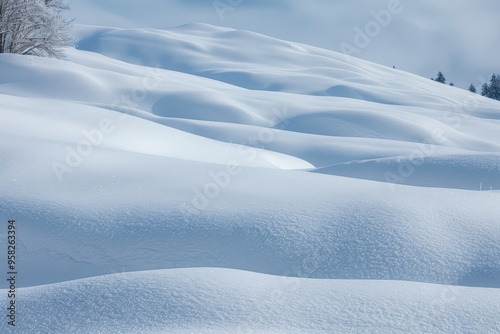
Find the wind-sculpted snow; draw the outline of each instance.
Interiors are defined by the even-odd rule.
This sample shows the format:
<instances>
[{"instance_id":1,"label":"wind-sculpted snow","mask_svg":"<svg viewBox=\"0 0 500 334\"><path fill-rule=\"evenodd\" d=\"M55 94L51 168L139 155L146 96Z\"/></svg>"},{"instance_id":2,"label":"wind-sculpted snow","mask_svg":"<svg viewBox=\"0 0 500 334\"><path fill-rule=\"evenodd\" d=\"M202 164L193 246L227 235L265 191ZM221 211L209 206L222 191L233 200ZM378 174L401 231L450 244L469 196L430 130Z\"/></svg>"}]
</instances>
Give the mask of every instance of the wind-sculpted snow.
<instances>
[{"instance_id":1,"label":"wind-sculpted snow","mask_svg":"<svg viewBox=\"0 0 500 334\"><path fill-rule=\"evenodd\" d=\"M438 157L428 157L424 159L418 156L415 161L407 157L387 158L346 162L317 169L316 172L381 181L391 181L397 183L422 186L452 188L474 190L500 190L500 154L470 154L468 155L453 155Z\"/></svg>"},{"instance_id":2,"label":"wind-sculpted snow","mask_svg":"<svg viewBox=\"0 0 500 334\"><path fill-rule=\"evenodd\" d=\"M80 26L75 31L81 40L64 61L0 54L0 218L5 221L14 215L17 222L20 281L19 331L24 333L133 332L499 332L500 244L500 103L483 97L395 70L316 48L231 29L195 24L167 30L133 30ZM6 257L1 256L0 266L6 268ZM5 245L6 237L2 229L0 242Z\"/></svg>"},{"instance_id":3,"label":"wind-sculpted snow","mask_svg":"<svg viewBox=\"0 0 500 334\"><path fill-rule=\"evenodd\" d=\"M492 217L499 215L498 192L476 192L452 189L418 188L298 171L283 173L279 170L246 167L212 198L204 187L226 170L220 165L105 149L99 149L59 183L50 166L51 156L56 156L58 146L48 143L38 143L29 148L35 152L45 149L45 155L36 157L29 166L16 168L15 179L2 184L2 189L17 188L27 192L14 196L3 192L2 210L19 212L19 219L25 222L20 230L25 248L25 282L30 285L111 273L121 270L131 271L183 267L226 267L279 275L313 278L340 278L406 280L434 283L498 287L500 246L496 241L500 238L497 222ZM19 152L25 143L21 142L6 152ZM155 183L144 187L148 179L154 179ZM53 275L51 267L58 268L58 275ZM80 265L89 269L80 271ZM46 268L47 260L53 265Z\"/></svg>"},{"instance_id":4,"label":"wind-sculpted snow","mask_svg":"<svg viewBox=\"0 0 500 334\"><path fill-rule=\"evenodd\" d=\"M494 321L500 311L499 299L500 293L498 289L476 289L464 287L445 287L437 285L395 281L311 280L279 277L226 269L200 268L153 271L118 274L56 284L22 289L21 301L26 321L22 333L48 332L53 333L96 333L101 332L140 333L304 333L345 332L368 333L373 331L401 333L416 332L435 332L458 329L471 333L480 328L492 334L500 329ZM435 318L438 311L442 311L440 319Z\"/></svg>"},{"instance_id":5,"label":"wind-sculpted snow","mask_svg":"<svg viewBox=\"0 0 500 334\"><path fill-rule=\"evenodd\" d=\"M77 27L78 49L95 52L133 64L163 68L209 78L249 89L288 92L318 96L338 96L390 104L432 107L439 107L444 102L459 103L472 97L463 91L446 85L431 84L428 79L331 51L292 42L284 41L250 32L217 27L205 24L196 23L182 26L167 30L143 29L94 28L86 26Z\"/></svg>"}]
</instances>

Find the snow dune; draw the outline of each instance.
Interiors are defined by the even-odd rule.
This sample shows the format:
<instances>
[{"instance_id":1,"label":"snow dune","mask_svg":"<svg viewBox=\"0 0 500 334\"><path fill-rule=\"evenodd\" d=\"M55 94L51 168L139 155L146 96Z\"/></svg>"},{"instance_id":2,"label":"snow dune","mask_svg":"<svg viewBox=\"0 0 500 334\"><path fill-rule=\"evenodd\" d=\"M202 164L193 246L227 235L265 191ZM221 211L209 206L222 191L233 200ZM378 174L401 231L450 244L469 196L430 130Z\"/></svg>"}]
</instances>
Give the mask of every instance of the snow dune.
<instances>
[{"instance_id":1,"label":"snow dune","mask_svg":"<svg viewBox=\"0 0 500 334\"><path fill-rule=\"evenodd\" d=\"M239 165L246 165L256 167L274 167L286 169L303 169L312 167L312 165L300 159L271 151L263 151L253 159L246 159L243 153L245 147L237 145L230 145L167 127L135 117L131 117L127 114L120 114L104 109L85 106L77 108L73 104L50 101L21 99L12 97L4 97L4 112L5 120L1 125L4 134L22 137L33 137L39 140L53 141L75 144L76 148L66 153L93 150L81 147L95 146L100 149L112 149L187 160L223 164L233 161ZM20 128L15 126L18 124L25 124ZM52 129L61 129L58 133ZM41 106L45 110L40 112ZM80 145L84 141L87 145Z\"/></svg>"},{"instance_id":2,"label":"snow dune","mask_svg":"<svg viewBox=\"0 0 500 334\"><path fill-rule=\"evenodd\" d=\"M151 333L171 332L180 333L202 332L209 333L264 333L345 332L368 333L374 330L382 332L435 332L459 328L465 332L474 332L479 328L495 333L499 328L492 320L498 316L500 295L498 289L486 289L476 290L464 287L452 287L397 281L308 280L271 276L226 269L199 268L195 269L180 269L112 275L25 289L21 301L29 311L24 314L28 324L26 328L35 331L54 332L54 323L60 324L55 332L62 333L113 332L130 333L140 332ZM88 317L88 309L100 310L92 317ZM436 312L443 315L436 320ZM61 317L67 321L60 322Z\"/></svg>"},{"instance_id":3,"label":"snow dune","mask_svg":"<svg viewBox=\"0 0 500 334\"><path fill-rule=\"evenodd\" d=\"M0 119L0 219L17 219L20 281L19 331L68 333L121 332L491 332L500 331L500 139L500 103L403 72L328 51L247 32L194 23L167 30L131 30L77 25L78 47L69 50L65 61L0 54Z\"/></svg>"}]
</instances>

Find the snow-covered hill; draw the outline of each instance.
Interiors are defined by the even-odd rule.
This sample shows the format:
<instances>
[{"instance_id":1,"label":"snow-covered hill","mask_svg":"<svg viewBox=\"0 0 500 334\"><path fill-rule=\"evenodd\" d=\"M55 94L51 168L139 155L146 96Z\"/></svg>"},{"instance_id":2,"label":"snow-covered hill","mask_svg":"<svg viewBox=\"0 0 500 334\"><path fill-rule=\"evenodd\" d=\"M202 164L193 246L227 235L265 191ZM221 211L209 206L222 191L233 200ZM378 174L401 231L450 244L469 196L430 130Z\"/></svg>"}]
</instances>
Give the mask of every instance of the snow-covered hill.
<instances>
[{"instance_id":1,"label":"snow-covered hill","mask_svg":"<svg viewBox=\"0 0 500 334\"><path fill-rule=\"evenodd\" d=\"M500 2L493 0L484 0L480 2L445 0L358 0L354 1L300 0L144 0L140 1L92 0L71 0L71 11L67 14L79 24L102 25L125 28L164 28L192 22L201 22L257 32L278 38L300 42L340 52L352 54L363 59L401 69L429 78L442 71L448 80L465 89L472 83L478 88L494 73L500 73L498 58L500 51L500 21L498 17Z\"/></svg>"},{"instance_id":2,"label":"snow-covered hill","mask_svg":"<svg viewBox=\"0 0 500 334\"><path fill-rule=\"evenodd\" d=\"M0 219L17 219L19 266L18 331L23 333L152 332L500 332L500 102L393 69L306 45L283 41L253 33L192 23L169 30L131 30L77 25L78 47L67 51L66 61L0 54ZM1 243L5 244L7 231L3 226ZM1 267L6 269L6 256L1 256Z\"/></svg>"}]
</instances>

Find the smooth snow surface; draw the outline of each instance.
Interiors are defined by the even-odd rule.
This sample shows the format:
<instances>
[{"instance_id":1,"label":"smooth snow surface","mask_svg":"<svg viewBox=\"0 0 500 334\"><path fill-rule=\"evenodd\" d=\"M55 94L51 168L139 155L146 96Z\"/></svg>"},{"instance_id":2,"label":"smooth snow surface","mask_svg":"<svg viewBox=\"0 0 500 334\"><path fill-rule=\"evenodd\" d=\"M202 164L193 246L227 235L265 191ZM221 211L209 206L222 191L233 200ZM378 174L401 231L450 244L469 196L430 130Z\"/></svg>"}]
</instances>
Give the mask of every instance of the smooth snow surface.
<instances>
[{"instance_id":1,"label":"smooth snow surface","mask_svg":"<svg viewBox=\"0 0 500 334\"><path fill-rule=\"evenodd\" d=\"M78 47L67 51L66 61L0 54L0 218L17 220L19 288L17 333L210 333L457 332L500 333L500 103L447 85L325 50L247 32L192 23L169 30L131 30L77 25ZM6 245L6 228L2 223L1 244ZM1 256L0 267L7 268L6 256ZM0 333L10 330L2 319ZM3 306L8 290L0 290Z\"/></svg>"},{"instance_id":2,"label":"smooth snow surface","mask_svg":"<svg viewBox=\"0 0 500 334\"><path fill-rule=\"evenodd\" d=\"M484 0L479 3L472 1L436 0L358 0L354 1L300 0L145 0L138 1L118 0L71 0L71 10L67 15L80 24L103 25L125 28L164 28L191 22L201 22L257 32L282 39L295 41L350 54L363 59L408 71L428 78L435 77L438 71L442 71L448 80L465 89L472 83L478 88L494 73L500 73L498 58L500 51L500 21L498 17L500 2L496 0ZM365 38L362 32L368 33Z\"/></svg>"}]
</instances>

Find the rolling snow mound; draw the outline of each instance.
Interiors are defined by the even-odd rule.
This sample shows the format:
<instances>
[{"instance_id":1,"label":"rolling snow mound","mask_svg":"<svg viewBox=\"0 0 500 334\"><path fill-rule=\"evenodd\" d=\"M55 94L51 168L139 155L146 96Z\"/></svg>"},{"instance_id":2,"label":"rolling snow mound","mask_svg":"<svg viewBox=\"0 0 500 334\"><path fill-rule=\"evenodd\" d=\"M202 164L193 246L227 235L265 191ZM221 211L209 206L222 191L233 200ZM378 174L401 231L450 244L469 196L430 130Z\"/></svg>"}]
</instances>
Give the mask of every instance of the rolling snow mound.
<instances>
[{"instance_id":1,"label":"rolling snow mound","mask_svg":"<svg viewBox=\"0 0 500 334\"><path fill-rule=\"evenodd\" d=\"M164 30L76 26L77 48L68 48L65 61L0 54L0 219L16 219L19 276L18 333L279 332L287 333L376 332L500 332L500 103L453 87L326 50L246 32L202 24L191 24ZM0 243L8 241L3 228ZM0 265L7 268L6 258L2 255ZM2 321L0 331L11 330ZM0 295L8 295L4 285Z\"/></svg>"}]
</instances>

